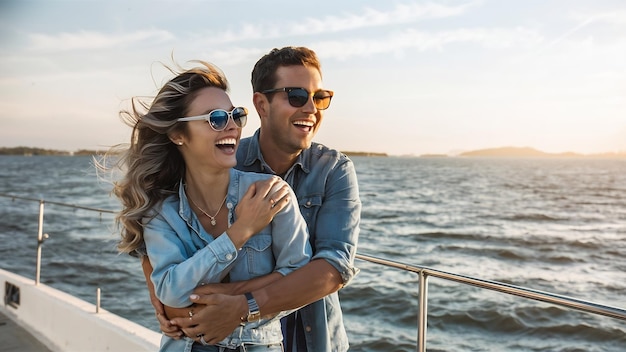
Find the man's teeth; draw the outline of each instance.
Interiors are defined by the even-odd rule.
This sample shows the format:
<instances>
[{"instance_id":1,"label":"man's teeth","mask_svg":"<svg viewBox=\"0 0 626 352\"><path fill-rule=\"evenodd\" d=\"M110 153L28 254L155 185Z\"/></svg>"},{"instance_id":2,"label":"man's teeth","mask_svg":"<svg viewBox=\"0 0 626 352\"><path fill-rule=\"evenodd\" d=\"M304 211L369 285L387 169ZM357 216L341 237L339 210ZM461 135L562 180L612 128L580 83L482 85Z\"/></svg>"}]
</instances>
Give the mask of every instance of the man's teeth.
<instances>
[{"instance_id":1,"label":"man's teeth","mask_svg":"<svg viewBox=\"0 0 626 352\"><path fill-rule=\"evenodd\" d=\"M236 139L232 138L226 138L228 139L223 139L216 142L216 145L232 145L236 144Z\"/></svg>"},{"instance_id":2,"label":"man's teeth","mask_svg":"<svg viewBox=\"0 0 626 352\"><path fill-rule=\"evenodd\" d=\"M295 125L299 125L309 127L313 127L314 123L310 121L295 121L294 123Z\"/></svg>"}]
</instances>

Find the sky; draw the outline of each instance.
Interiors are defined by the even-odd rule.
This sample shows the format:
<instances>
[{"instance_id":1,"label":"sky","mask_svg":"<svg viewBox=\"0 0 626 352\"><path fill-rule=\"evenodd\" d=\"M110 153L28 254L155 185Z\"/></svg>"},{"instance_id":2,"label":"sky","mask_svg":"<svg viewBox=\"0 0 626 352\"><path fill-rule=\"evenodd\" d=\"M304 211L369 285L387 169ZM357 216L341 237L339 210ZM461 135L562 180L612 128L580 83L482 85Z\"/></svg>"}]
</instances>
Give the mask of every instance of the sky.
<instances>
[{"instance_id":1,"label":"sky","mask_svg":"<svg viewBox=\"0 0 626 352\"><path fill-rule=\"evenodd\" d=\"M119 119L119 111L127 107L132 96L151 97L172 75L162 65L192 67L191 59L208 61L223 69L231 85L231 101L252 111L242 136L252 135L259 125L251 100L250 72L255 62L274 47L306 46L317 52L322 64L324 87L336 92L315 140L339 150L377 152L391 155L456 154L465 151L504 146L531 147L547 152L592 153L626 151L626 0L488 0L440 1L380 0L299 2L271 0L257 1L91 0L0 0L0 147L28 146L73 151L80 149L104 149L130 140L130 128Z\"/></svg>"}]
</instances>

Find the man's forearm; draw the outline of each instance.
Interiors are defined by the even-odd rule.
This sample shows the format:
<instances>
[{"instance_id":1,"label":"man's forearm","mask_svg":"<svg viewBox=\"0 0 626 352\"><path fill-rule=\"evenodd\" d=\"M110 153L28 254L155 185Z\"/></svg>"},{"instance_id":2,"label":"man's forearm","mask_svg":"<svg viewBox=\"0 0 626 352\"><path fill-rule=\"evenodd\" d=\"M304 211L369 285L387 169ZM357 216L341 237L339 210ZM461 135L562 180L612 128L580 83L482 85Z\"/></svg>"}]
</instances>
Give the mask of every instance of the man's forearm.
<instances>
[{"instance_id":1,"label":"man's forearm","mask_svg":"<svg viewBox=\"0 0 626 352\"><path fill-rule=\"evenodd\" d=\"M163 306L159 299L156 296L155 289L150 277L153 270L152 266L149 260L148 256L141 256L141 262L142 268L146 282L150 297L151 303L155 309L157 315L165 313Z\"/></svg>"},{"instance_id":2,"label":"man's forearm","mask_svg":"<svg viewBox=\"0 0 626 352\"><path fill-rule=\"evenodd\" d=\"M147 284L147 286L152 295L153 291L154 293L154 286L153 286L151 281L150 276L153 270L152 266L147 256L142 256L141 259L142 270Z\"/></svg>"},{"instance_id":3,"label":"man's forearm","mask_svg":"<svg viewBox=\"0 0 626 352\"><path fill-rule=\"evenodd\" d=\"M262 315L274 314L283 311L299 308L316 301L338 290L343 286L343 282L340 273L330 264L326 260L318 259L310 262L297 270L269 285L253 291L255 299L259 305Z\"/></svg>"},{"instance_id":4,"label":"man's forearm","mask_svg":"<svg viewBox=\"0 0 626 352\"><path fill-rule=\"evenodd\" d=\"M229 283L210 284L197 287L193 292L200 295L219 293L231 295L238 295L253 291L260 288L268 285L283 277L280 273L275 272L271 274L249 280ZM190 307L184 308L176 308L165 306L165 312L169 318L182 317L188 316Z\"/></svg>"},{"instance_id":5,"label":"man's forearm","mask_svg":"<svg viewBox=\"0 0 626 352\"><path fill-rule=\"evenodd\" d=\"M280 273L274 271L273 273L252 279L248 280L228 283L211 284L199 286L194 290L194 293L199 294L206 294L219 293L231 295L238 295L253 291L268 285L283 277Z\"/></svg>"},{"instance_id":6,"label":"man's forearm","mask_svg":"<svg viewBox=\"0 0 626 352\"><path fill-rule=\"evenodd\" d=\"M189 311L193 309L194 305L189 306L191 307L180 308L176 308L168 306L164 306L164 310L166 315L169 319L172 319L178 317L189 317Z\"/></svg>"}]
</instances>

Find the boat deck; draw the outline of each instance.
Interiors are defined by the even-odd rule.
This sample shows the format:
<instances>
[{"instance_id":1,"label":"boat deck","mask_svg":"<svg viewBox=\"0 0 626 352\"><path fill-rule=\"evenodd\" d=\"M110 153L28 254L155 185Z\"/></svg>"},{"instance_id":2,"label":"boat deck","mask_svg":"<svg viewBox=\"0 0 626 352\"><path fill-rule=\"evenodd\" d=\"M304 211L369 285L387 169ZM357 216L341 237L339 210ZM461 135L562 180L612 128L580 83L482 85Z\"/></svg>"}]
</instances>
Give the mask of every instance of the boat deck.
<instances>
[{"instance_id":1,"label":"boat deck","mask_svg":"<svg viewBox=\"0 0 626 352\"><path fill-rule=\"evenodd\" d=\"M25 351L40 352L51 352L52 350L48 348L34 337L26 330L21 327L1 312L0 313L0 352L21 352Z\"/></svg>"}]
</instances>

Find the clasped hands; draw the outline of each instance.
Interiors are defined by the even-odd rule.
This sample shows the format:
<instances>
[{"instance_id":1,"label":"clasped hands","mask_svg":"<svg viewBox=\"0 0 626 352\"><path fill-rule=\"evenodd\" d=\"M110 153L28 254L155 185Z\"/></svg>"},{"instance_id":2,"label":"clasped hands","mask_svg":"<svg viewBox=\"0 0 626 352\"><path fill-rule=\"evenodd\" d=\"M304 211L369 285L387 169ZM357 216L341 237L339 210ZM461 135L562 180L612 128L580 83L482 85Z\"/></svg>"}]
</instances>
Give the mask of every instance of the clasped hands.
<instances>
[{"instance_id":1,"label":"clasped hands","mask_svg":"<svg viewBox=\"0 0 626 352\"><path fill-rule=\"evenodd\" d=\"M233 284L225 284L217 283L204 285L196 289L190 298L193 303L192 307L182 308L174 308L165 306L151 293L152 304L155 308L161 331L167 336L177 339L187 336L204 344L215 344L223 340L240 325L242 316L249 310L244 294L237 294ZM246 193L235 210L239 219L254 219L253 222L263 222L253 226L259 229L267 225L276 213L286 206L289 199L288 185L278 177L272 177L267 180L258 182L252 185ZM270 208L257 206L266 202L269 199Z\"/></svg>"},{"instance_id":2,"label":"clasped hands","mask_svg":"<svg viewBox=\"0 0 626 352\"><path fill-rule=\"evenodd\" d=\"M220 293L212 293L208 294L193 294L189 297L194 302L193 306L185 308L178 308L164 307L162 315L157 311L157 316L161 329L165 335L177 339L187 336L200 343L201 337L207 344L215 344L221 341L234 331L241 323L242 312L247 312L247 302L243 295L231 295ZM211 284L201 287L205 290L211 290L211 286L217 289L221 284Z\"/></svg>"}]
</instances>

